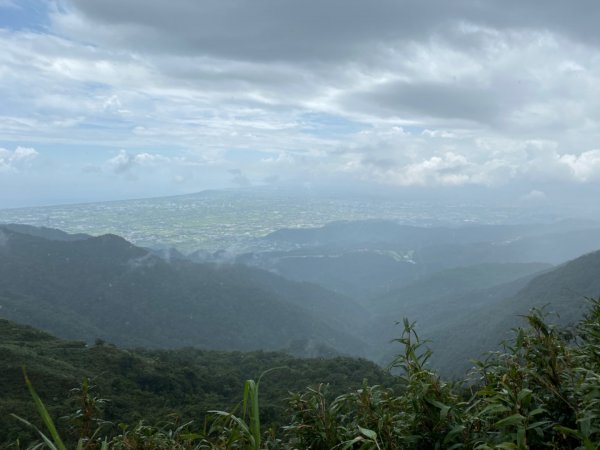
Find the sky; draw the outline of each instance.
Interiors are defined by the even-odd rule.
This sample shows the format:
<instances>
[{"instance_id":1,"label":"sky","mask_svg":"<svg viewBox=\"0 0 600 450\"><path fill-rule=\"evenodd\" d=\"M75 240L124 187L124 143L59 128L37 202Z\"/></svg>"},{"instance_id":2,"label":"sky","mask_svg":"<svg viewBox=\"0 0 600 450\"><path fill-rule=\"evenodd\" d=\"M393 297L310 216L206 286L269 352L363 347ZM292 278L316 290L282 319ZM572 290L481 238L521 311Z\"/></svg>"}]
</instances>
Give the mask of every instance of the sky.
<instances>
[{"instance_id":1,"label":"sky","mask_svg":"<svg viewBox=\"0 0 600 450\"><path fill-rule=\"evenodd\" d=\"M465 0L366 1L348 0L0 0L0 208L168 195L220 188L259 186L320 186L355 187L393 192L439 192L476 195L535 205L558 201L594 202L600 194L600 37L598 1L511 0L493 1Z\"/></svg>"}]
</instances>

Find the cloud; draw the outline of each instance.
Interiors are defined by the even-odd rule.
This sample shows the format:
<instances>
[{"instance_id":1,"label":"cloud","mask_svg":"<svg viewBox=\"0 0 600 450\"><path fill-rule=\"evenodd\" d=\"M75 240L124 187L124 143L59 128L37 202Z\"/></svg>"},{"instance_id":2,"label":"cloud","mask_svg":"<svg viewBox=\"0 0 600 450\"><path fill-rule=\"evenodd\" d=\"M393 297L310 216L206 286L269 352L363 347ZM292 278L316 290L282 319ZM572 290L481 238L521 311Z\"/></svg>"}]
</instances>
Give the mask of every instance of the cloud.
<instances>
[{"instance_id":1,"label":"cloud","mask_svg":"<svg viewBox=\"0 0 600 450\"><path fill-rule=\"evenodd\" d=\"M356 0L307 1L271 0L252 2L238 0L174 1L110 0L99 2L69 0L51 3L48 27L37 33L0 29L0 135L10 142L87 146L91 142L106 149L124 149L106 159L80 163L89 177L114 174L136 179L139 186L160 177L187 185L203 178L241 186L256 180L344 177L348 179L403 186L501 186L515 182L599 183L596 149L600 140L600 32L593 18L600 12L600 4L586 0L579 8L560 1L492 2L425 0L363 2Z\"/></svg>"},{"instance_id":2,"label":"cloud","mask_svg":"<svg viewBox=\"0 0 600 450\"><path fill-rule=\"evenodd\" d=\"M40 155L34 148L24 147L18 147L12 151L0 147L0 171L17 171L24 168L29 167L32 161Z\"/></svg>"},{"instance_id":3,"label":"cloud","mask_svg":"<svg viewBox=\"0 0 600 450\"><path fill-rule=\"evenodd\" d=\"M163 164L167 164L171 162L171 159L165 156L158 154L153 154L144 152L142 153L131 154L124 150L120 150L118 154L112 158L109 159L107 163L114 173L120 174L128 172L137 167L154 167Z\"/></svg>"},{"instance_id":4,"label":"cloud","mask_svg":"<svg viewBox=\"0 0 600 450\"><path fill-rule=\"evenodd\" d=\"M501 108L498 104L500 100L491 89L479 88L475 85L468 86L464 84L448 82L422 82L414 81L396 81L383 84L362 94L356 94L348 98L347 102L351 108L353 104L368 109L375 108L376 111L401 117L417 117L422 119L429 117L456 120L483 121L487 122L495 120Z\"/></svg>"},{"instance_id":5,"label":"cloud","mask_svg":"<svg viewBox=\"0 0 600 450\"><path fill-rule=\"evenodd\" d=\"M471 162L463 155L449 152L441 155L403 165L396 165L391 161L375 162L367 161L371 168L371 175L388 184L402 186L454 186L481 183L480 172L481 168Z\"/></svg>"},{"instance_id":6,"label":"cloud","mask_svg":"<svg viewBox=\"0 0 600 450\"><path fill-rule=\"evenodd\" d=\"M565 154L557 157L558 163L566 167L570 174L575 180L580 182L595 181L600 181L600 150L590 150L579 155L571 154Z\"/></svg>"},{"instance_id":7,"label":"cloud","mask_svg":"<svg viewBox=\"0 0 600 450\"><path fill-rule=\"evenodd\" d=\"M134 48L138 50L189 55L204 54L230 60L293 61L336 61L363 58L368 50L385 51L416 40L426 40L435 34L450 38L468 49L474 45L452 31L459 26L465 29L489 28L504 32L514 30L554 30L571 38L595 43L600 41L600 33L593 18L600 8L594 0L586 0L576 8L565 2L540 0L525 2L514 0L506 2L473 2L469 0L457 0L450 3L444 0L409 0L401 2L385 0L372 4L357 0L307 0L300 3L292 0L265 0L257 3L240 0L207 0L200 3L193 0L181 0L175 3L167 0L148 2L141 0L91 2L83 0L72 0L70 14L55 17L55 25L64 31L79 35L82 27L91 22L97 26L85 30L93 40Z\"/></svg>"},{"instance_id":8,"label":"cloud","mask_svg":"<svg viewBox=\"0 0 600 450\"><path fill-rule=\"evenodd\" d=\"M384 139L374 140L371 132L365 133L361 146L340 148L339 160L346 160L342 170L366 181L375 180L384 184L403 186L492 186L499 187L512 184L551 183L574 184L579 185L600 182L600 150L590 150L579 153L561 152L556 142L540 140L526 140L499 138L485 138L467 133L461 134L433 133L426 129L418 138L410 133L388 133ZM381 130L375 134L380 136L385 135Z\"/></svg>"},{"instance_id":9,"label":"cloud","mask_svg":"<svg viewBox=\"0 0 600 450\"><path fill-rule=\"evenodd\" d=\"M547 199L547 195L542 191L534 189L519 198L518 202L523 205L534 205L544 203Z\"/></svg>"}]
</instances>

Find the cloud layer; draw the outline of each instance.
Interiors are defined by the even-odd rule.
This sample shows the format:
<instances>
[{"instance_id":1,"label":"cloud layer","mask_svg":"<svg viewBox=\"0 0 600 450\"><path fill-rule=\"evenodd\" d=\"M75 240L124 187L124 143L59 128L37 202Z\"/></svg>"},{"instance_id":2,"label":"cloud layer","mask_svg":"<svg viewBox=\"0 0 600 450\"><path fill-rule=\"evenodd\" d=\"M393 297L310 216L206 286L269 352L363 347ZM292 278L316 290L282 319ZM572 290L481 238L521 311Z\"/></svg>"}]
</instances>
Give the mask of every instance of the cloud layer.
<instances>
[{"instance_id":1,"label":"cloud layer","mask_svg":"<svg viewBox=\"0 0 600 450\"><path fill-rule=\"evenodd\" d=\"M80 0L46 2L44 31L15 22L0 29L0 133L4 147L32 145L42 153L44 145L102 146L107 152L81 166L102 168L94 174L130 175L130 181L141 180L144 169L176 180L190 180L189 189L210 187L199 182L217 174L231 186L270 180L337 177L396 186L500 186L513 183L531 184L553 182L580 185L600 182L600 104L600 29L596 23L600 5L590 0L572 4L560 1L433 1L283 0L244 1L240 0L128 0L93 2ZM10 166L8 153L0 154L0 168ZM1 2L0 7L15 9L15 2Z\"/></svg>"}]
</instances>

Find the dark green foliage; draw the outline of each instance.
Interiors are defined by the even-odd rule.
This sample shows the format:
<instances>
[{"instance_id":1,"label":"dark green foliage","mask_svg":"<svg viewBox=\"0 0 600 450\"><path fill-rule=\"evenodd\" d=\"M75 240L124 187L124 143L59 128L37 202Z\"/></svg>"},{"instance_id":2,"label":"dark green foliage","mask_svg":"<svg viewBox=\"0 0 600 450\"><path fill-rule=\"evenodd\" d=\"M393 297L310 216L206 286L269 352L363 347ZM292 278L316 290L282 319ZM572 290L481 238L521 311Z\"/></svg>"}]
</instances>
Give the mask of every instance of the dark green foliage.
<instances>
[{"instance_id":1,"label":"dark green foliage","mask_svg":"<svg viewBox=\"0 0 600 450\"><path fill-rule=\"evenodd\" d=\"M71 439L87 434L105 421L116 425L121 422L134 424L143 418L146 423L154 423L173 414L200 424L209 409L229 410L238 402L245 381L272 367L286 367L269 375L266 382L261 386L261 421L268 426L281 421L289 391L299 391L309 385L325 382L330 384L332 397L360 386L365 377L374 383L394 384L394 379L369 361L339 357L330 359L299 359L280 353L258 352L253 353L204 351L190 348L170 351L124 350L102 343L88 347L84 343L61 340L26 326L0 319L0 443L21 436L34 437L21 427L9 414L13 413L32 421L40 428L44 425L34 421L36 414L22 376L22 367L26 366L28 375L58 426Z\"/></svg>"},{"instance_id":2,"label":"dark green foliage","mask_svg":"<svg viewBox=\"0 0 600 450\"><path fill-rule=\"evenodd\" d=\"M403 349L392 365L399 372L396 389L364 382L361 388L333 398L327 394L327 386L319 385L288 397L288 415L279 422L283 426L264 428L258 433L258 383L246 382L242 415L217 411L202 424L180 424L173 422L156 427L139 424L133 427L123 426L104 446L116 449L170 448L193 449L335 449L469 449L478 450L509 449L526 450L530 449L591 450L600 446L600 299L591 302L590 311L576 329L566 331L548 323L539 310L534 310L526 317L528 328L517 328L513 340L504 344L504 350L490 354L486 360L478 363L470 378L462 383L448 383L424 365L431 354L416 333L413 324L405 320L403 333L398 340ZM98 446L103 441L95 435Z\"/></svg>"}]
</instances>

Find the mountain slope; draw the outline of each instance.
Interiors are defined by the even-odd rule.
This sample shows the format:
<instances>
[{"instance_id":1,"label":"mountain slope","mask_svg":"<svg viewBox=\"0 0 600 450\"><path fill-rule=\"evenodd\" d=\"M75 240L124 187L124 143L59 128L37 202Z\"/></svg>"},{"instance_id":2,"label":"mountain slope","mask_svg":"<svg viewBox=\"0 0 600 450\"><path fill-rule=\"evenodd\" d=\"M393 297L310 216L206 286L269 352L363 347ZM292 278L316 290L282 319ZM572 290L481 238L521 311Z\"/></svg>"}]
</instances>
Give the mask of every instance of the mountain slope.
<instances>
[{"instance_id":1,"label":"mountain slope","mask_svg":"<svg viewBox=\"0 0 600 450\"><path fill-rule=\"evenodd\" d=\"M430 304L424 303L419 311L412 309L416 313L408 318L418 321L418 329L422 337L432 340L430 345L434 352L432 364L450 374L459 374L470 366L469 358L480 357L482 353L496 348L501 341L509 337L511 328L523 324L520 315L526 314L531 307L544 308L549 314L549 320L568 326L578 321L587 309L586 297L596 297L600 295L600 252L594 252L580 257L549 271L536 275L530 275L520 279L486 289L473 291L454 296L443 297ZM392 337L391 323L387 329L387 338ZM392 352L388 351L386 358L391 358ZM398 317L403 311L400 307L397 312Z\"/></svg>"},{"instance_id":2,"label":"mountain slope","mask_svg":"<svg viewBox=\"0 0 600 450\"><path fill-rule=\"evenodd\" d=\"M334 222L321 228L281 230L264 237L262 249L238 257L239 262L257 266L294 280L312 282L366 304L369 298L381 296L396 289L426 278L437 272L452 268L495 263L526 263L541 262L554 265L559 264L588 252L600 249L600 227L592 222L566 221L549 224L519 225L472 225L450 228L408 226L386 221Z\"/></svg>"},{"instance_id":3,"label":"mountain slope","mask_svg":"<svg viewBox=\"0 0 600 450\"><path fill-rule=\"evenodd\" d=\"M258 278L258 271L231 265L219 266L178 261L168 262L114 235L57 241L0 228L3 238L0 247L0 316L36 326L66 338L93 341L98 338L121 345L169 348L187 346L226 350L275 350L285 348L295 341L308 338L344 353L366 354L365 344L347 332L362 315L362 311L348 299L334 294L329 295L320 288L304 285L300 291L295 284L268 274ZM347 313L343 321L326 322L332 311L344 309ZM322 299L322 308L311 299Z\"/></svg>"},{"instance_id":4,"label":"mountain slope","mask_svg":"<svg viewBox=\"0 0 600 450\"><path fill-rule=\"evenodd\" d=\"M592 221L574 220L565 220L547 224L497 225L466 225L458 227L428 227L405 225L385 220L366 220L362 221L345 221L331 222L321 227L315 228L282 229L269 234L262 239L284 248L317 247L352 249L380 243L392 244L396 246L428 247L446 244L464 244L484 242L504 242L529 237L561 233L579 230L598 229L600 224Z\"/></svg>"},{"instance_id":5,"label":"mountain slope","mask_svg":"<svg viewBox=\"0 0 600 450\"><path fill-rule=\"evenodd\" d=\"M551 264L539 263L486 263L473 266L460 267L444 270L409 285L394 290L371 301L372 306L376 313L381 314L402 311L407 315L411 316L413 312L419 309L450 302L452 298L461 297L471 292L489 288L511 282L511 281L552 268Z\"/></svg>"}]
</instances>

